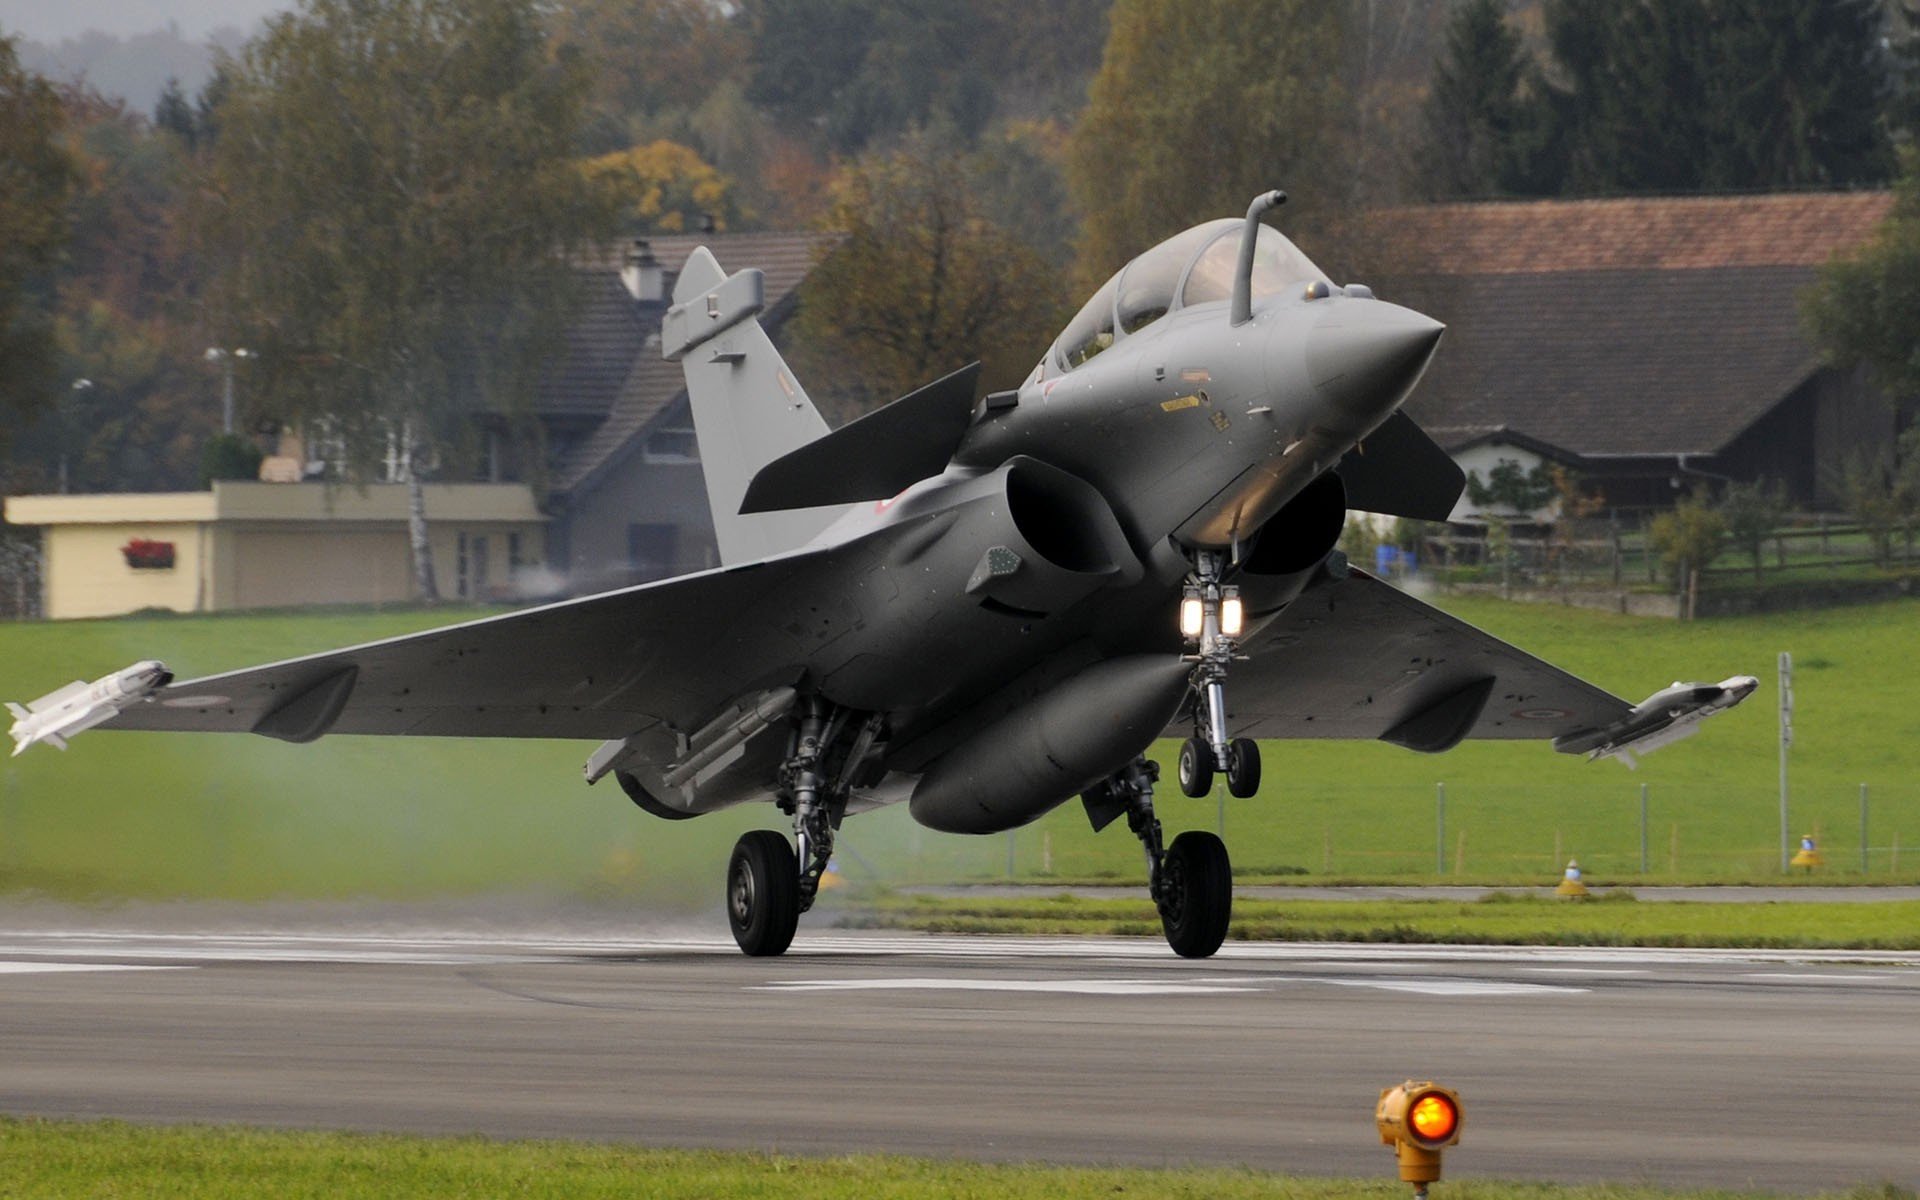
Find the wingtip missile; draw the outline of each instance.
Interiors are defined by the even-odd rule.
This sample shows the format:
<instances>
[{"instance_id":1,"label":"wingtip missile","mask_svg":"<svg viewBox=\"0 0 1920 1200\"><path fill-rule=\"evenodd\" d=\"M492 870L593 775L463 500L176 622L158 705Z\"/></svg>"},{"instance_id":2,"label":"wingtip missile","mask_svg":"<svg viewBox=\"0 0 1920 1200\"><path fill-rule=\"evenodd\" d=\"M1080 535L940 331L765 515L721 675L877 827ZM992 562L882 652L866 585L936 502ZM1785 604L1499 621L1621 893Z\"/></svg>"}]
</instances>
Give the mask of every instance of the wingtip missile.
<instances>
[{"instance_id":1,"label":"wingtip missile","mask_svg":"<svg viewBox=\"0 0 1920 1200\"><path fill-rule=\"evenodd\" d=\"M1718 683L1675 683L1634 706L1625 716L1607 726L1566 735L1554 740L1554 749L1566 753L1586 753L1590 759L1618 757L1630 767L1636 764L1636 757L1693 735L1704 718L1737 706L1756 690L1759 680L1754 676L1732 676Z\"/></svg>"},{"instance_id":2,"label":"wingtip missile","mask_svg":"<svg viewBox=\"0 0 1920 1200\"><path fill-rule=\"evenodd\" d=\"M9 731L15 743L13 757L43 740L64 751L70 737L111 719L130 706L145 701L172 680L172 673L158 660L145 660L88 684L78 680L23 706L10 702L5 706L15 719Z\"/></svg>"}]
</instances>

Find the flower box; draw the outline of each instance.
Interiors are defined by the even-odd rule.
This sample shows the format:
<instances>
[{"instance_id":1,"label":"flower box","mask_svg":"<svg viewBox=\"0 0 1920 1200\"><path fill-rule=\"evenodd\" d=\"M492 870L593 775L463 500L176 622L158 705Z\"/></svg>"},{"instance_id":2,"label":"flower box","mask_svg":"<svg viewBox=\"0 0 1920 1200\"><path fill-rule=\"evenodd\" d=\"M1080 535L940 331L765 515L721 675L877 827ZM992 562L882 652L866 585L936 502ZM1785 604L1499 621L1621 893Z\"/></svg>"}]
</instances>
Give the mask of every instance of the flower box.
<instances>
[{"instance_id":1,"label":"flower box","mask_svg":"<svg viewBox=\"0 0 1920 1200\"><path fill-rule=\"evenodd\" d=\"M128 566L135 569L154 570L172 569L175 564L175 545L171 542L134 538L121 548Z\"/></svg>"}]
</instances>

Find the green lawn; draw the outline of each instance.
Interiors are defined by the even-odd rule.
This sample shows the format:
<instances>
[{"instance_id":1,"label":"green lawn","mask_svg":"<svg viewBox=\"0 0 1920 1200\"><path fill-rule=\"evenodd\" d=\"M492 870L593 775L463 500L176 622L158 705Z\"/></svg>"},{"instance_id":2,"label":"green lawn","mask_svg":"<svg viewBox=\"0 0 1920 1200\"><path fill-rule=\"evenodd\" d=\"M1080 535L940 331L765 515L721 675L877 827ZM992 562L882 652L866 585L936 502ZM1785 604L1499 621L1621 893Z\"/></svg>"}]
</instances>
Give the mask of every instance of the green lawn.
<instances>
[{"instance_id":1,"label":"green lawn","mask_svg":"<svg viewBox=\"0 0 1920 1200\"><path fill-rule=\"evenodd\" d=\"M738 1197L762 1200L1111 1200L1116 1197L1246 1200L1405 1200L1410 1190L1398 1181L1390 1152L1375 1145L1378 1173L1357 1179L1298 1178L1232 1169L1136 1170L983 1164L874 1156L810 1158L757 1154L654 1150L581 1143L383 1136L190 1127L148 1128L116 1123L0 1119L0 1196L67 1197L165 1197L171 1200L373 1197L389 1200L448 1196L556 1198L633 1197L666 1200ZM1443 1200L1724 1200L1758 1193L1664 1189L1633 1185L1574 1186L1445 1180L1432 1193ZM1860 1200L1912 1200L1913 1193L1886 1187L1845 1193ZM1356 1114L1356 1145L1373 1140L1364 1114Z\"/></svg>"},{"instance_id":2,"label":"green lawn","mask_svg":"<svg viewBox=\"0 0 1920 1200\"><path fill-rule=\"evenodd\" d=\"M1920 901L1869 903L1635 903L1627 893L1577 901L1496 894L1478 901L1235 900L1231 939L1259 941L1332 941L1410 944L1471 944L1920 950ZM1024 899L878 895L853 904L838 922L845 927L903 929L942 933L1161 936L1160 920L1147 900L1089 900L1062 894Z\"/></svg>"},{"instance_id":3,"label":"green lawn","mask_svg":"<svg viewBox=\"0 0 1920 1200\"><path fill-rule=\"evenodd\" d=\"M1268 743L1263 794L1224 803L1225 831L1242 879L1550 882L1576 856L1593 881L1777 880L1774 655L1791 649L1798 665L1792 832L1818 831L1829 861L1817 880L1887 882L1920 880L1920 606L1911 603L1683 624L1481 599L1441 598L1457 614L1635 700L1675 679L1758 674L1764 688L1740 710L1708 722L1699 736L1651 756L1638 772L1554 754L1542 743L1473 743L1434 758L1375 743ZM652 908L711 909L729 844L743 828L783 823L770 807L755 806L679 824L644 817L609 782L590 789L579 781L588 743L331 738L303 747L253 737L92 733L64 754L41 747L0 767L0 889L70 896L405 896L498 889L634 897ZM153 656L186 676L403 632L473 614L446 610L259 615L0 625L0 699L22 699ZM899 809L849 820L841 867L852 878L904 883L1003 876L1010 856L1020 878L1139 880L1138 844L1118 825L1094 836L1075 803L1012 835L973 839L922 831ZM1165 742L1161 812L1171 831L1217 825L1218 801L1178 795ZM1871 873L1859 875L1859 783L1871 784ZM1436 876L1436 783L1446 784L1445 875ZM1649 874L1640 874L1639 785L1649 785Z\"/></svg>"}]
</instances>

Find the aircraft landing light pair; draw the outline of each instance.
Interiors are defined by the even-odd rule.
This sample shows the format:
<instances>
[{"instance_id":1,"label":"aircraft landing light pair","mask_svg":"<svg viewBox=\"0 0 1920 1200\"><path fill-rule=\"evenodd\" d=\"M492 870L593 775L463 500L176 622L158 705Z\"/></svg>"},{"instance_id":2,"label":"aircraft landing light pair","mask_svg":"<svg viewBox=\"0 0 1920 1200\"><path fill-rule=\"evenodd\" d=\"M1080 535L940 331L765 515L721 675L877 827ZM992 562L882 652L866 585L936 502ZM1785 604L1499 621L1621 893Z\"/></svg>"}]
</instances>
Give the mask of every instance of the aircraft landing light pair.
<instances>
[{"instance_id":1,"label":"aircraft landing light pair","mask_svg":"<svg viewBox=\"0 0 1920 1200\"><path fill-rule=\"evenodd\" d=\"M763 830L743 836L728 863L727 906L735 938L749 955L783 952L816 894L844 818L901 801L930 829L985 835L1027 824L1078 794L1096 830L1123 818L1145 853L1147 882L1174 951L1201 958L1218 949L1231 916L1231 866L1220 838L1195 830L1165 844L1153 801L1159 771L1143 754L1156 738L1181 735L1181 790L1202 796L1220 771L1236 796L1258 789L1261 738L1379 739L1430 754L1469 738L1552 740L1557 750L1631 759L1749 696L1752 678L1669 688L1636 707L1351 568L1334 548L1349 509L1444 521L1464 485L1463 472L1400 410L1436 349L1444 327L1357 284L1339 286L1260 216L1283 198L1269 192L1242 217L1203 223L1139 255L1092 296L1019 388L977 399L977 363L831 432L760 326L764 279L752 268L729 276L703 247L683 264L663 326L664 355L683 365L722 566L710 571L182 683L156 661L13 708L16 751L92 728L248 732L300 743L329 734L573 738L599 743L585 765L588 783L610 777L642 811L670 821L769 800L792 821L793 837Z\"/></svg>"}]
</instances>

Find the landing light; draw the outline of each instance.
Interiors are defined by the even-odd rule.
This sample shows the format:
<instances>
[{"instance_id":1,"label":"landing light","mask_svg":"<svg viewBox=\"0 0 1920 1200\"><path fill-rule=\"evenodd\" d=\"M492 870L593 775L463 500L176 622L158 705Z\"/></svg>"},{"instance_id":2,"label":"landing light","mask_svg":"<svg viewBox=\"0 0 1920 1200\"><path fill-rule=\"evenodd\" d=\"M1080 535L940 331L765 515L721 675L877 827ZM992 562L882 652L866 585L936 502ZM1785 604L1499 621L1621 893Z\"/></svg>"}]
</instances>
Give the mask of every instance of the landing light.
<instances>
[{"instance_id":1,"label":"landing light","mask_svg":"<svg viewBox=\"0 0 1920 1200\"><path fill-rule=\"evenodd\" d=\"M1199 638L1204 630L1204 603L1198 592L1190 590L1182 600L1180 611L1180 625L1182 634L1189 638Z\"/></svg>"},{"instance_id":2,"label":"landing light","mask_svg":"<svg viewBox=\"0 0 1920 1200\"><path fill-rule=\"evenodd\" d=\"M1244 627L1244 614L1242 602L1238 595L1230 591L1222 599L1220 620L1222 634L1228 637L1239 637Z\"/></svg>"}]
</instances>

